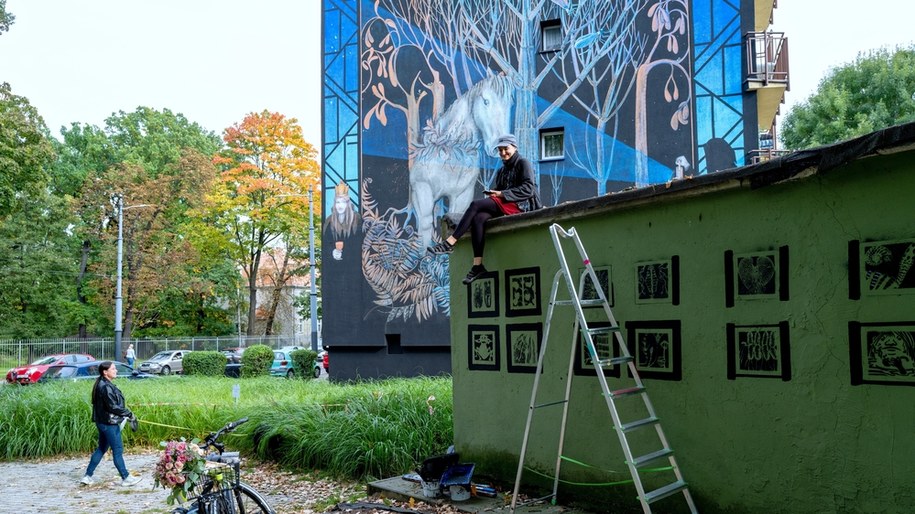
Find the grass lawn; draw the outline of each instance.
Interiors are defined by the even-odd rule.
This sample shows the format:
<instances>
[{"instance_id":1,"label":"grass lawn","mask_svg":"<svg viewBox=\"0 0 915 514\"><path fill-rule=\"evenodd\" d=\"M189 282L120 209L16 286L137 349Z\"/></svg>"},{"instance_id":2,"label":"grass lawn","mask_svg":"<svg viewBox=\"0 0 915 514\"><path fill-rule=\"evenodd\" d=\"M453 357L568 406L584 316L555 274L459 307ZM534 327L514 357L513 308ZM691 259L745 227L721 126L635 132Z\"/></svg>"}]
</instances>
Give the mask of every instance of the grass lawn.
<instances>
[{"instance_id":1,"label":"grass lawn","mask_svg":"<svg viewBox=\"0 0 915 514\"><path fill-rule=\"evenodd\" d=\"M417 378L337 384L322 380L288 380L269 377L238 379L219 377L173 377L135 381L120 378L116 383L125 395L128 406L142 422L136 434L125 429L125 447L156 447L163 440L200 438L230 422L246 416L251 420L224 438L228 450L236 450L295 469L321 469L333 475L364 481L407 472L429 455L445 452L453 439L451 378ZM91 420L90 394L93 381L63 381L25 386L1 385L0 395L0 460L92 452L97 441L97 432ZM240 385L237 401L233 396L234 385Z\"/></svg>"}]
</instances>

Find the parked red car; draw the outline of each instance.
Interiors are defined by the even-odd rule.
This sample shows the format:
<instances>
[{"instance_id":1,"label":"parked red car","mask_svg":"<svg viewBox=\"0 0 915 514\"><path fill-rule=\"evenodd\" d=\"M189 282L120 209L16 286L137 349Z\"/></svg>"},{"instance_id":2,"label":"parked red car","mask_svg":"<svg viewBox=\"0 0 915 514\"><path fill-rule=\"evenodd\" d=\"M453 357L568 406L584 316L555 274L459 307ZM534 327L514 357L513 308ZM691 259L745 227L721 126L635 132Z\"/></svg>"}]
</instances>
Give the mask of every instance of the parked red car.
<instances>
[{"instance_id":1,"label":"parked red car","mask_svg":"<svg viewBox=\"0 0 915 514\"><path fill-rule=\"evenodd\" d=\"M46 371L52 366L72 364L96 360L93 356L86 354L74 354L54 354L39 359L27 366L20 367L11 369L6 376L6 381L12 384L18 383L23 385L37 382Z\"/></svg>"}]
</instances>

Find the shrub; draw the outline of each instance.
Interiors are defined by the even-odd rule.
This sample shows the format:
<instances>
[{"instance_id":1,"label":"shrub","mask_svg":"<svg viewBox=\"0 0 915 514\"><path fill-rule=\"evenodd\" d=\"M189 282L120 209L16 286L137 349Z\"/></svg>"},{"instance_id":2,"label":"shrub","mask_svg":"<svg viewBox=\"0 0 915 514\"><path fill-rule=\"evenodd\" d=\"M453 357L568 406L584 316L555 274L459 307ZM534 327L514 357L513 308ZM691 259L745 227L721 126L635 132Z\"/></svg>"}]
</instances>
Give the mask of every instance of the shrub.
<instances>
[{"instance_id":1,"label":"shrub","mask_svg":"<svg viewBox=\"0 0 915 514\"><path fill-rule=\"evenodd\" d=\"M274 352L269 346L257 344L246 348L242 355L241 364L241 375L243 378L269 375L269 373L274 357Z\"/></svg>"},{"instance_id":2,"label":"shrub","mask_svg":"<svg viewBox=\"0 0 915 514\"><path fill-rule=\"evenodd\" d=\"M183 360L183 373L187 375L220 376L224 375L227 359L222 353L215 351L195 351L187 353Z\"/></svg>"},{"instance_id":3,"label":"shrub","mask_svg":"<svg viewBox=\"0 0 915 514\"><path fill-rule=\"evenodd\" d=\"M294 366L301 378L313 378L314 363L317 357L317 352L303 349L304 350L295 350L290 353Z\"/></svg>"}]
</instances>

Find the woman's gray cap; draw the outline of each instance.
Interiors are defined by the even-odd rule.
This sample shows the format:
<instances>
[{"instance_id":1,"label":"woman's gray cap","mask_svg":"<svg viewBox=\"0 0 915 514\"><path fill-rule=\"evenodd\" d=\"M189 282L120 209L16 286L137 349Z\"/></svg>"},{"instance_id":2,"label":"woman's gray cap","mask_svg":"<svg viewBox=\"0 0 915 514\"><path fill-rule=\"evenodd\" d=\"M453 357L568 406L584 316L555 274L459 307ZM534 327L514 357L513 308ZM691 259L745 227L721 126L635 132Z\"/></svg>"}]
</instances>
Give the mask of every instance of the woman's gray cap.
<instances>
[{"instance_id":1,"label":"woman's gray cap","mask_svg":"<svg viewBox=\"0 0 915 514\"><path fill-rule=\"evenodd\" d=\"M501 147L505 147L509 145L513 146L517 148L518 146L517 139L515 135L511 134L505 134L507 135L500 136L495 147L497 149Z\"/></svg>"}]
</instances>

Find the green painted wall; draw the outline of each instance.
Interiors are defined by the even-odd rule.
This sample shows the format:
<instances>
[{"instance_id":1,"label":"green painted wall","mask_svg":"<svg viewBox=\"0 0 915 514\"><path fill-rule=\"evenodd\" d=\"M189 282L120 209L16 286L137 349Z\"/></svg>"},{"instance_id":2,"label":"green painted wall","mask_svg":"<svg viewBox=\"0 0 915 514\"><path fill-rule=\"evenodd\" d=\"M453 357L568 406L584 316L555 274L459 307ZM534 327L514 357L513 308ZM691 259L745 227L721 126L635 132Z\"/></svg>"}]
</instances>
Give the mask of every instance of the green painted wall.
<instances>
[{"instance_id":1,"label":"green painted wall","mask_svg":"<svg viewBox=\"0 0 915 514\"><path fill-rule=\"evenodd\" d=\"M849 323L915 322L915 289L849 299L849 241L915 240L915 151L909 147L895 154L865 158L822 174L810 169L803 178L755 189L748 187L752 167L729 175L720 181L663 190L651 198L588 204L581 209L555 208L518 223L503 222L494 226L487 240L485 265L499 274L499 316L467 319L468 289L459 282L471 260L470 243L460 244L452 257L452 356L456 447L464 459L477 462L479 471L513 482L534 375L507 372L506 324L543 322L557 260L547 228L552 221L577 229L595 266L611 266L616 318L622 326L634 321L679 320L681 326L682 380L644 379L652 401L702 512L911 512L915 507L915 486L912 481L915 453L915 388L880 384L852 385ZM562 477L571 481L604 482L629 478L596 377L575 376L564 455L595 465L595 469L564 463ZM773 325L785 321L790 331L790 379L738 377L728 380L727 325ZM775 252L788 246L788 299L735 299L733 307L726 307L725 253ZM566 384L573 316L566 306L553 318L541 385L540 400L561 399ZM636 262L668 259L679 256L679 303L636 304ZM506 317L505 270L539 266L542 316ZM590 500L592 510L640 511L631 485L605 487L562 486L559 498L565 503ZM560 408L537 410L527 463L550 474L555 462ZM470 324L498 324L501 356L499 371L468 370L468 328ZM675 511L683 496L664 501L659 512ZM524 485L537 483L537 477L527 472ZM915 376L895 378L915 386ZM610 379L610 389L630 381Z\"/></svg>"}]
</instances>

